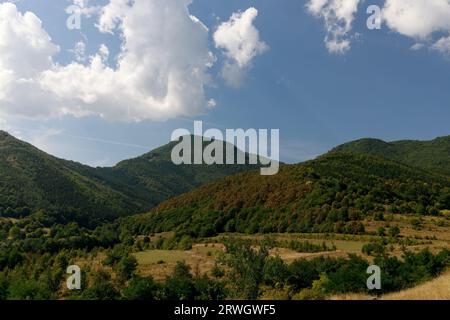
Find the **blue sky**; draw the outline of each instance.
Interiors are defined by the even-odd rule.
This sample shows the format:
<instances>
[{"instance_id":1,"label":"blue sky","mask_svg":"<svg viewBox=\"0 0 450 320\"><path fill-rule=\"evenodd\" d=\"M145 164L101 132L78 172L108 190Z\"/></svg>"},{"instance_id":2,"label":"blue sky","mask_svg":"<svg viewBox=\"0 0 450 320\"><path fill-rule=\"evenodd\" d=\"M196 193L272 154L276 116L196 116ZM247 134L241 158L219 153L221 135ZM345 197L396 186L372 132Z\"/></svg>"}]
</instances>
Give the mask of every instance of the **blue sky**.
<instances>
[{"instance_id":1,"label":"blue sky","mask_svg":"<svg viewBox=\"0 0 450 320\"><path fill-rule=\"evenodd\" d=\"M121 160L139 155L167 142L175 128L193 129L192 120L203 120L209 127L226 128L279 128L281 140L281 161L297 162L312 158L341 143L364 137L373 137L388 140L413 139L428 139L449 134L450 106L450 61L448 52L437 46L439 39L446 40L446 25L439 25L430 31L426 29L407 29L401 16L387 15L380 30L368 30L366 9L369 4L385 5L385 1L358 1L357 11L352 16L351 29L338 37L351 41L351 46L343 52L331 52L324 42L327 10L314 14L306 8L307 1L280 0L236 1L209 0L195 0L188 7L190 14L196 16L209 30L207 34L208 47L217 59L207 72L209 79L204 92L205 100L214 99L217 106L182 116L174 115L164 120L144 119L137 122L103 118L96 114L82 116L66 115L15 114L11 112L0 113L1 127L54 155L96 166L112 165ZM42 27L60 49L53 57L53 63L65 66L74 60L74 44L82 40L86 45L86 56L97 54L100 44L106 44L110 54L105 63L113 68L123 39L117 34L101 33L95 26L99 15L82 16L80 30L67 30L65 9L73 1L22 0L14 2L20 14L31 11L42 21ZM244 81L238 86L230 86L221 76L221 68L231 58L222 50L214 45L214 32L235 13L243 12L252 7L256 8L258 16L251 21L259 36L259 43L264 43L269 48L251 58L244 69ZM89 6L105 6L109 1L90 1Z\"/></svg>"}]
</instances>

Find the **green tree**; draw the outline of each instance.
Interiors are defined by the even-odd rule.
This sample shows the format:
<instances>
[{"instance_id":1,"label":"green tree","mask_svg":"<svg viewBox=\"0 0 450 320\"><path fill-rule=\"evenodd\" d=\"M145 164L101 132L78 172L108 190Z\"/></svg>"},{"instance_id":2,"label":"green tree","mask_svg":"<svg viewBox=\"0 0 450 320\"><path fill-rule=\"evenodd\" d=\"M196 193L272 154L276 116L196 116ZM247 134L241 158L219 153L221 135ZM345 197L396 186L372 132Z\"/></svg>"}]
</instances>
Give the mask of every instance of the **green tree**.
<instances>
[{"instance_id":1,"label":"green tree","mask_svg":"<svg viewBox=\"0 0 450 320\"><path fill-rule=\"evenodd\" d=\"M177 262L172 274L166 281L163 287L163 299L170 300L192 300L196 297L196 292L192 276L190 273L190 267L184 262Z\"/></svg>"},{"instance_id":2,"label":"green tree","mask_svg":"<svg viewBox=\"0 0 450 320\"><path fill-rule=\"evenodd\" d=\"M385 236L386 232L386 229L383 227L379 227L377 230L377 234L380 236Z\"/></svg>"},{"instance_id":3,"label":"green tree","mask_svg":"<svg viewBox=\"0 0 450 320\"><path fill-rule=\"evenodd\" d=\"M134 256L128 255L127 255L120 260L115 267L116 272L117 272L119 277L123 280L127 280L131 278L134 274L136 270L138 264L136 259Z\"/></svg>"},{"instance_id":4,"label":"green tree","mask_svg":"<svg viewBox=\"0 0 450 320\"><path fill-rule=\"evenodd\" d=\"M122 291L122 295L124 299L129 300L154 300L157 294L158 287L155 283L151 277L133 277L129 282L127 287Z\"/></svg>"},{"instance_id":5,"label":"green tree","mask_svg":"<svg viewBox=\"0 0 450 320\"><path fill-rule=\"evenodd\" d=\"M285 262L278 256L276 257L268 257L265 263L264 268L264 283L271 286L276 287L283 287L288 278L289 274L288 268Z\"/></svg>"},{"instance_id":6,"label":"green tree","mask_svg":"<svg viewBox=\"0 0 450 320\"><path fill-rule=\"evenodd\" d=\"M251 243L248 241L236 239L229 239L225 241L226 253L221 258L221 263L229 268L229 272L228 276L233 287L235 296L244 299L257 299L260 293L260 285L263 281L265 263L269 253L269 249L263 242L258 249L252 248Z\"/></svg>"},{"instance_id":7,"label":"green tree","mask_svg":"<svg viewBox=\"0 0 450 320\"><path fill-rule=\"evenodd\" d=\"M399 227L395 226L391 226L390 228L389 226L388 232L389 236L394 237L394 238L399 236L400 235L400 231Z\"/></svg>"},{"instance_id":8,"label":"green tree","mask_svg":"<svg viewBox=\"0 0 450 320\"><path fill-rule=\"evenodd\" d=\"M110 274L104 270L100 270L94 274L92 285L84 292L82 297L85 299L94 300L116 300L119 296L118 292L112 283Z\"/></svg>"}]
</instances>

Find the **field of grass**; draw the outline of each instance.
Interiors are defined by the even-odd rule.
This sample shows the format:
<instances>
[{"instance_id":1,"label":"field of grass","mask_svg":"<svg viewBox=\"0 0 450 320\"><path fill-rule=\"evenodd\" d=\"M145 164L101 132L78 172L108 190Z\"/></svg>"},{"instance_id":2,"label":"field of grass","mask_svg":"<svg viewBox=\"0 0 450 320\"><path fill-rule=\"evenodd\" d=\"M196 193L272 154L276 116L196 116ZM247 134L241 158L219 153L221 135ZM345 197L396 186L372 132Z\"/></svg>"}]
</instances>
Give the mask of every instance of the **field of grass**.
<instances>
[{"instance_id":1,"label":"field of grass","mask_svg":"<svg viewBox=\"0 0 450 320\"><path fill-rule=\"evenodd\" d=\"M279 256L288 263L303 258L308 259L320 256L345 257L349 254L355 254L363 256L370 261L373 257L366 256L361 252L364 244L381 239L377 231L382 227L388 230L392 225L400 228L400 238L396 239L393 243L388 245L388 253L402 258L404 248L411 251L419 251L428 247L433 253L450 247L450 217L444 216L437 217L410 215L386 215L384 221L376 221L370 220L364 221L367 234L359 235L337 234L307 234L295 233L257 234L252 235L244 234L221 234L214 237L197 240L190 250L147 250L133 253L138 262L138 273L144 276L151 276L158 281L163 281L170 275L177 262L184 261L190 266L193 273L198 275L208 274L215 265L218 257L224 249L223 240L229 236L259 241L269 237L275 241L285 242L296 241L301 242L306 241L318 245L325 243L327 247L336 247L335 251L313 252L297 252L291 249L278 247L271 249L270 255ZM152 234L149 242L154 243L161 239L169 239L173 237L173 233ZM419 224L412 222L420 220ZM403 242L408 239L406 246ZM346 298L355 298L350 295Z\"/></svg>"},{"instance_id":2,"label":"field of grass","mask_svg":"<svg viewBox=\"0 0 450 320\"><path fill-rule=\"evenodd\" d=\"M199 274L208 273L214 266L218 255L224 248L222 243L224 238L230 236L254 240L262 240L268 236L277 241L307 241L313 244L320 245L324 243L329 247L335 246L337 250L313 253L298 252L285 248L275 248L270 251L271 256L279 256L288 263L301 258L307 259L322 256L345 257L349 254L355 254L362 255L362 247L369 242L382 238L377 235L377 231L381 226L387 230L390 226L398 226L401 231L399 239L411 239L411 243L405 247L411 251L417 251L427 248L434 252L450 247L450 217L419 217L415 215L388 215L385 221L364 221L367 234L361 235L326 234L310 234L288 233L266 235L258 234L253 235L237 234L222 234L215 237L203 239L194 244L191 250L150 250L134 253L139 265L138 270L140 274L153 276L156 280L163 280L169 275L178 261L183 261L190 265L193 272ZM390 253L401 258L405 246L397 243L389 245ZM163 233L150 236L152 241L156 241L161 238L170 238L173 233ZM420 220L419 227L412 225L414 220Z\"/></svg>"},{"instance_id":3,"label":"field of grass","mask_svg":"<svg viewBox=\"0 0 450 320\"><path fill-rule=\"evenodd\" d=\"M382 297L382 299L387 300L450 300L450 271L437 278L410 289L404 290L400 292L394 293L389 294Z\"/></svg>"},{"instance_id":4,"label":"field of grass","mask_svg":"<svg viewBox=\"0 0 450 320\"><path fill-rule=\"evenodd\" d=\"M222 250L221 244L208 244L208 247L203 244L197 244L190 250L183 251L179 250L148 250L140 252L134 254L139 264L138 270L141 275L150 275L157 280L164 280L172 271L177 262L182 261L186 262L194 273L203 274L209 272L214 266L216 257Z\"/></svg>"},{"instance_id":5,"label":"field of grass","mask_svg":"<svg viewBox=\"0 0 450 320\"><path fill-rule=\"evenodd\" d=\"M362 294L351 294L339 295L330 297L331 300L372 300L376 299L385 300L450 300L450 271L448 271L437 278L414 287L397 292L392 293L376 298L378 297Z\"/></svg>"}]
</instances>

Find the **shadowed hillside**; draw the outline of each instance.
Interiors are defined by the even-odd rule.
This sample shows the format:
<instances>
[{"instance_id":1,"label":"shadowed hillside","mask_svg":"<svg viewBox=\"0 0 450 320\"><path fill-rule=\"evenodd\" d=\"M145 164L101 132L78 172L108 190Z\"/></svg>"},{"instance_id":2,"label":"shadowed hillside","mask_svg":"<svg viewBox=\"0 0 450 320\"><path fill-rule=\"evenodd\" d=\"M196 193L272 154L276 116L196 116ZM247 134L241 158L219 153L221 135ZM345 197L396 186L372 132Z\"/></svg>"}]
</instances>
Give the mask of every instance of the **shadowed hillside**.
<instances>
[{"instance_id":1,"label":"shadowed hillside","mask_svg":"<svg viewBox=\"0 0 450 320\"><path fill-rule=\"evenodd\" d=\"M49 223L75 221L82 225L91 226L125 215L134 214L148 210L160 202L180 193L186 192L202 184L227 175L251 169L257 169L257 165L230 166L226 165L174 165L169 157L174 143L163 146L138 158L124 161L111 168L93 168L75 162L63 160L49 155L29 144L21 141L2 131L0 135L0 216L11 217L22 217L38 213Z\"/></svg>"}]
</instances>

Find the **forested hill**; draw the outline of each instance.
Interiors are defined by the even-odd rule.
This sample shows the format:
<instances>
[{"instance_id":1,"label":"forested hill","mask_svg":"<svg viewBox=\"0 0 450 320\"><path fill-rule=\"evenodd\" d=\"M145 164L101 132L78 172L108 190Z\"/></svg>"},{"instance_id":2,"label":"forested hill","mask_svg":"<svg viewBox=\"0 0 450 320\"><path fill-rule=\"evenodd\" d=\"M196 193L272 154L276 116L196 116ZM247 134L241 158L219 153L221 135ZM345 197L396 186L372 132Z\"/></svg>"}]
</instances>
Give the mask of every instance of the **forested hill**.
<instances>
[{"instance_id":1,"label":"forested hill","mask_svg":"<svg viewBox=\"0 0 450 320\"><path fill-rule=\"evenodd\" d=\"M430 141L421 141L407 140L391 142L387 142L375 139L363 139L343 144L333 149L331 152L345 152L362 153L384 157L393 160L431 171L436 172L450 176L450 136L443 136Z\"/></svg>"},{"instance_id":2,"label":"forested hill","mask_svg":"<svg viewBox=\"0 0 450 320\"><path fill-rule=\"evenodd\" d=\"M31 145L17 139L5 132L0 131L0 216L13 217L22 217L32 214L39 214L47 223L75 221L81 225L94 226L102 222L114 219L120 216L134 214L146 211L162 201L210 181L234 173L257 168L259 166L232 166L174 165L170 159L173 143L164 146L135 159L124 161L111 168L93 168L77 163L60 159L47 154Z\"/></svg>"},{"instance_id":3,"label":"forested hill","mask_svg":"<svg viewBox=\"0 0 450 320\"><path fill-rule=\"evenodd\" d=\"M115 167L109 168L98 168L97 173L98 177L105 180L110 184L121 190L126 190L131 197L136 197L142 200L147 200L152 207L157 204L174 196L184 193L204 184L226 176L241 172L258 169L260 165L174 165L171 159L171 153L173 148L177 142L172 142L148 153L136 158L120 162ZM239 151L234 148L236 158ZM192 148L194 148L193 139L195 138L191 136L192 144ZM209 143L204 142L203 149ZM247 160L249 155L244 155Z\"/></svg>"},{"instance_id":4,"label":"forested hill","mask_svg":"<svg viewBox=\"0 0 450 320\"><path fill-rule=\"evenodd\" d=\"M131 217L123 221L136 232L144 234L148 232L175 231L193 236L208 236L222 232L330 232L363 233L363 226L359 221L365 218L382 219L386 213L416 213L434 216L444 209L450 209L450 183L448 178L390 160L365 154L339 153L331 153L310 161L296 165L283 165L276 176L262 176L255 172L244 173L225 178L164 202L147 214Z\"/></svg>"},{"instance_id":5,"label":"forested hill","mask_svg":"<svg viewBox=\"0 0 450 320\"><path fill-rule=\"evenodd\" d=\"M0 132L0 212L2 216L13 217L19 217L38 212L50 220L55 219L62 221L76 220L82 224L96 223L98 221L107 220L131 210L136 210L143 207L143 203L140 203L94 178L95 169L73 162L62 160L49 155L39 150L30 144L23 142L4 132Z\"/></svg>"},{"instance_id":6,"label":"forested hill","mask_svg":"<svg viewBox=\"0 0 450 320\"><path fill-rule=\"evenodd\" d=\"M438 138L430 142L407 141L388 143L379 140L365 139L342 145L315 160L296 165L282 165L280 173L274 176L261 176L257 165L212 165L174 165L169 157L175 143L170 143L134 159L124 161L111 168L93 168L77 163L56 158L0 130L0 216L13 217L23 217L32 214L37 215L47 223L75 221L84 226L93 226L119 217L147 211L164 201L181 194L185 194L162 204L150 214L143 215L146 226L153 224L152 228L166 230L176 228L190 230L195 233L208 233L220 230L258 231L283 230L330 230L349 225L362 217L387 212L415 212L423 214L435 214L443 209L448 209L450 168L449 137ZM194 189L218 179L218 181L200 188Z\"/></svg>"}]
</instances>

